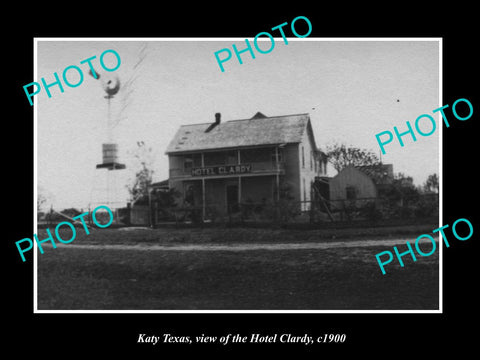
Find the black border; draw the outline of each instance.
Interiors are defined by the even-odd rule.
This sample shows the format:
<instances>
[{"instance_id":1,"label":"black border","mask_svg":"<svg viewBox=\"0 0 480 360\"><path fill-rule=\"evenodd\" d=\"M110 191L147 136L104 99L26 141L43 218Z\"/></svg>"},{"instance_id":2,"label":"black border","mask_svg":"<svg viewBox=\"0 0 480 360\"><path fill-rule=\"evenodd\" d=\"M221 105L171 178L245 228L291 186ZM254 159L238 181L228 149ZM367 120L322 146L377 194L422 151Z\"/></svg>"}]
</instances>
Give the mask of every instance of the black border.
<instances>
[{"instance_id":1,"label":"black border","mask_svg":"<svg viewBox=\"0 0 480 360\"><path fill-rule=\"evenodd\" d=\"M408 356L422 352L432 355L438 350L460 347L465 351L475 343L475 324L470 325L471 314L476 311L475 260L478 248L478 221L474 206L479 195L476 187L475 128L480 109L475 81L479 79L473 16L475 9L462 5L424 10L402 3L389 4L385 9L365 8L363 4L353 8L344 3L341 8L333 11L318 3L315 8L295 10L280 3L265 12L243 4L225 3L217 7L205 3L195 10L185 3L183 11L177 12L160 4L133 6L120 14L112 3L107 6L84 4L69 16L64 7L58 10L44 9L39 12L32 8L19 13L15 28L4 28L9 56L5 55L8 83L4 132L14 142L4 141L4 176L9 178L3 185L8 198L4 205L7 231L3 244L7 260L6 277L9 289L3 294L7 301L4 311L8 317L6 344L10 349L18 351L33 350L33 356L43 354L66 356L83 353L91 355L121 353L131 350L140 355L148 352L158 357L172 351L177 353L194 350L195 354L231 351L238 353L243 351L292 352L300 355L306 352L340 355L347 351L362 351L366 354L388 356L398 353ZM458 218L467 218L473 223L475 231L469 242L452 241L449 249L444 248L443 314L33 314L33 258L27 256L27 263L20 262L14 241L33 234L33 114L21 86L33 81L33 37L250 37L300 15L308 17L313 25L312 37L443 37L443 104L451 104L459 98L468 98L474 106L474 117L464 122L453 120L449 129L444 127L443 166L443 224L451 224ZM253 332L265 333L302 332L313 334L346 333L347 343L319 347L262 345L194 345L187 347L180 344L148 346L135 343L139 333L159 333L170 332L180 335L196 335L200 333L219 336L229 333L249 334Z\"/></svg>"}]
</instances>

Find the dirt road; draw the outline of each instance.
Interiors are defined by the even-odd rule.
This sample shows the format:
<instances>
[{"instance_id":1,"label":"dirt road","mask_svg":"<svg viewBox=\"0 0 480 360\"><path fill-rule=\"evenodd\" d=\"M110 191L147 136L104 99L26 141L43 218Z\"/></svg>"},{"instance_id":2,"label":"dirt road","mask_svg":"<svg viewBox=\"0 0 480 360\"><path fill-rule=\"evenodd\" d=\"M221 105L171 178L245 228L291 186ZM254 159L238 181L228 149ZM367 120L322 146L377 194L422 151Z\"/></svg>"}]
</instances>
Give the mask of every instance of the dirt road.
<instances>
[{"instance_id":1,"label":"dirt road","mask_svg":"<svg viewBox=\"0 0 480 360\"><path fill-rule=\"evenodd\" d=\"M157 250L166 251L239 251L262 250L287 250L310 249L321 249L380 246L391 247L395 245L404 245L408 240L413 246L415 239L397 238L399 239L377 240L366 240L368 239L354 241L322 242L296 243L279 243L275 244L267 243L263 243L243 244L239 243L225 244L181 244L173 245L143 244L139 245L113 244L63 244L57 244L58 248L85 249L101 249L124 250L147 251L153 251ZM420 244L431 242L422 238ZM438 242L438 238L435 238L436 242Z\"/></svg>"}]
</instances>

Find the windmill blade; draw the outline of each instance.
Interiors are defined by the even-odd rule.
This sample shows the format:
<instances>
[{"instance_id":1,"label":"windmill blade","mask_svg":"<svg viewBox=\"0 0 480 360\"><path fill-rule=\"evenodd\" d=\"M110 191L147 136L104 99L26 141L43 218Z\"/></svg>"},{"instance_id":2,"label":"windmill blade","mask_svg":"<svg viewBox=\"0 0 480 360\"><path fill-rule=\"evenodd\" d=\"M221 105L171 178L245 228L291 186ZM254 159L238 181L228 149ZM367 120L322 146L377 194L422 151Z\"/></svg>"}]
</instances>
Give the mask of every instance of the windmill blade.
<instances>
[{"instance_id":1,"label":"windmill blade","mask_svg":"<svg viewBox=\"0 0 480 360\"><path fill-rule=\"evenodd\" d=\"M141 48L138 55L139 60L137 62L133 67L134 70L141 64L146 57L147 55L146 50L148 46L148 43L144 43Z\"/></svg>"},{"instance_id":2,"label":"windmill blade","mask_svg":"<svg viewBox=\"0 0 480 360\"><path fill-rule=\"evenodd\" d=\"M123 87L123 89L130 89L135 81L138 77L139 76L134 74L126 81ZM133 91L133 89L130 90Z\"/></svg>"},{"instance_id":3,"label":"windmill blade","mask_svg":"<svg viewBox=\"0 0 480 360\"><path fill-rule=\"evenodd\" d=\"M97 80L101 78L99 77L101 77L99 73L94 69L95 73L95 75L93 74L92 69L93 68L91 68L88 73L90 73L88 74Z\"/></svg>"},{"instance_id":4,"label":"windmill blade","mask_svg":"<svg viewBox=\"0 0 480 360\"><path fill-rule=\"evenodd\" d=\"M132 103L132 99L130 98L126 99L123 99L122 104L122 108L121 106L120 113L121 113Z\"/></svg>"},{"instance_id":5,"label":"windmill blade","mask_svg":"<svg viewBox=\"0 0 480 360\"><path fill-rule=\"evenodd\" d=\"M130 96L134 91L133 89L129 89L123 92L122 101L124 101L124 102L128 100Z\"/></svg>"},{"instance_id":6,"label":"windmill blade","mask_svg":"<svg viewBox=\"0 0 480 360\"><path fill-rule=\"evenodd\" d=\"M141 56L139 60L137 62L133 67L134 70L142 63L146 56L146 54L142 56Z\"/></svg>"}]
</instances>

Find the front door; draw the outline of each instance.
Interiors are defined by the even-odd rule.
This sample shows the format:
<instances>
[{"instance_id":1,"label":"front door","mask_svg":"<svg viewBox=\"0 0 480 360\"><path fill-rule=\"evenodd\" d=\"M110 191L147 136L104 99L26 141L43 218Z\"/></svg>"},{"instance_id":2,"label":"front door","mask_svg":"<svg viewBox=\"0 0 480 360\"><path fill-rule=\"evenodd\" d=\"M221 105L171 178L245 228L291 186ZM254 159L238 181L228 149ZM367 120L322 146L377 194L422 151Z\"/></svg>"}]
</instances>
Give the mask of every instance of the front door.
<instances>
[{"instance_id":1,"label":"front door","mask_svg":"<svg viewBox=\"0 0 480 360\"><path fill-rule=\"evenodd\" d=\"M238 212L239 210L238 197L238 185L227 185L226 188L227 212Z\"/></svg>"}]
</instances>

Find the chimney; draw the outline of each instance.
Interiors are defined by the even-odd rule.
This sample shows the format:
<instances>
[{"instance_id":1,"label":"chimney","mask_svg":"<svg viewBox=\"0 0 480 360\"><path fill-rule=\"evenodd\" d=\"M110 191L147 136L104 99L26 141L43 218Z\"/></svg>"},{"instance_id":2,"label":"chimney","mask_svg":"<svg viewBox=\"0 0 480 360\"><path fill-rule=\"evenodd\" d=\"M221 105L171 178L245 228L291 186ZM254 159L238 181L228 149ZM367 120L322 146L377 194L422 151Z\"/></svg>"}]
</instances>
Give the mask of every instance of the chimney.
<instances>
[{"instance_id":1,"label":"chimney","mask_svg":"<svg viewBox=\"0 0 480 360\"><path fill-rule=\"evenodd\" d=\"M215 113L215 122L209 125L209 126L205 131L205 133L207 133L209 132L218 125L220 124L221 120L221 113Z\"/></svg>"}]
</instances>

